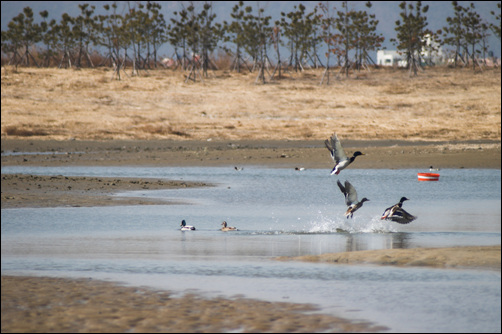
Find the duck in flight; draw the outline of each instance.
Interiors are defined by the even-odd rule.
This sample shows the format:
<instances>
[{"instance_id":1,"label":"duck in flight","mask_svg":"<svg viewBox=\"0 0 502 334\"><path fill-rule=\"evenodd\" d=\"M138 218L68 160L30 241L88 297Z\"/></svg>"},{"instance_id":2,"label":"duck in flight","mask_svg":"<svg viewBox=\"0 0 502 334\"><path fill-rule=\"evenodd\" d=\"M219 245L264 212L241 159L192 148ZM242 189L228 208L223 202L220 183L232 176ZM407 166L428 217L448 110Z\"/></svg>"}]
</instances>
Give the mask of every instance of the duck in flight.
<instances>
[{"instance_id":1,"label":"duck in flight","mask_svg":"<svg viewBox=\"0 0 502 334\"><path fill-rule=\"evenodd\" d=\"M345 187L338 179L337 181L338 186L345 197L345 202L348 208L344 215L348 218L352 218L354 212L361 208L365 201L370 201L366 198L363 198L359 203L356 189L351 185L349 181L345 181Z\"/></svg>"},{"instance_id":2,"label":"duck in flight","mask_svg":"<svg viewBox=\"0 0 502 334\"><path fill-rule=\"evenodd\" d=\"M340 172L342 170L349 166L355 159L356 157L364 154L359 151L354 152L352 157L348 158L335 132L330 138L325 140L325 145L330 152L331 156L335 163L335 165L330 174L331 175L336 174L337 176Z\"/></svg>"},{"instance_id":3,"label":"duck in flight","mask_svg":"<svg viewBox=\"0 0 502 334\"><path fill-rule=\"evenodd\" d=\"M196 228L194 226L186 225L186 221L184 220L183 219L180 225L181 227L181 231L196 230Z\"/></svg>"},{"instance_id":4,"label":"duck in flight","mask_svg":"<svg viewBox=\"0 0 502 334\"><path fill-rule=\"evenodd\" d=\"M386 209L382 215L381 219L383 220L384 219L393 221L400 224L407 224L411 222L417 218L417 217L410 214L402 208L403 202L409 199L405 198L407 197L402 197L398 203Z\"/></svg>"}]
</instances>

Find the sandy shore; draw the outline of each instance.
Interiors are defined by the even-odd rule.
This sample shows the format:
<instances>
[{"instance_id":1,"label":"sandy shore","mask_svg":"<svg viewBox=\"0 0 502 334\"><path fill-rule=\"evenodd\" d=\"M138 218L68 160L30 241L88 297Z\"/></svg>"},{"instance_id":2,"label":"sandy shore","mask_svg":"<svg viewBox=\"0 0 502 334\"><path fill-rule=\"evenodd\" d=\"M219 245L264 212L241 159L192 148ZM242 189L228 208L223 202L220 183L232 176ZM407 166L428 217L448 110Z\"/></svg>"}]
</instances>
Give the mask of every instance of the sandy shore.
<instances>
[{"instance_id":1,"label":"sandy shore","mask_svg":"<svg viewBox=\"0 0 502 334\"><path fill-rule=\"evenodd\" d=\"M442 268L461 268L482 269L501 270L501 245L497 246L485 246L463 247L439 248L390 249L348 252L325 254L316 256L282 257L276 259L281 260L293 260L311 262L318 262L340 264L367 264L384 265L407 266L424 266Z\"/></svg>"},{"instance_id":2,"label":"sandy shore","mask_svg":"<svg viewBox=\"0 0 502 334\"><path fill-rule=\"evenodd\" d=\"M332 169L333 163L322 140L213 140L209 141L199 140L182 141L170 140L107 140L103 141L67 140L2 139L1 143L2 159L2 166L20 165L25 166L35 165L40 166L124 166L222 166L251 165L290 168L301 166L307 168L321 168ZM501 140L429 141L378 140L349 140L341 139L347 154L351 155L354 151L358 150L364 153L351 168L410 168L427 169L431 165L442 168L501 168ZM327 132L326 139L332 134Z\"/></svg>"},{"instance_id":3,"label":"sandy shore","mask_svg":"<svg viewBox=\"0 0 502 334\"><path fill-rule=\"evenodd\" d=\"M155 199L113 196L115 192L124 191L165 189L210 186L210 184L202 182L176 181L157 179L118 178L96 177L68 177L60 175L56 176L46 176L15 174L2 174L2 190L1 205L2 209L6 208L27 207L57 207L66 206L79 207L125 205L132 205L177 204L177 202Z\"/></svg>"},{"instance_id":4,"label":"sandy shore","mask_svg":"<svg viewBox=\"0 0 502 334\"><path fill-rule=\"evenodd\" d=\"M239 297L228 299L205 299L192 294L179 298L173 298L169 292L152 290L144 288L126 287L107 282L96 281L88 279L72 279L37 277L2 276L1 317L1 333L16 332L94 332L98 333L125 332L173 332L186 333L199 332L216 333L236 331L243 332L371 332L384 331L384 327L376 326L366 322L356 322L313 312L317 310L315 306L306 304L280 303L273 303Z\"/></svg>"}]
</instances>

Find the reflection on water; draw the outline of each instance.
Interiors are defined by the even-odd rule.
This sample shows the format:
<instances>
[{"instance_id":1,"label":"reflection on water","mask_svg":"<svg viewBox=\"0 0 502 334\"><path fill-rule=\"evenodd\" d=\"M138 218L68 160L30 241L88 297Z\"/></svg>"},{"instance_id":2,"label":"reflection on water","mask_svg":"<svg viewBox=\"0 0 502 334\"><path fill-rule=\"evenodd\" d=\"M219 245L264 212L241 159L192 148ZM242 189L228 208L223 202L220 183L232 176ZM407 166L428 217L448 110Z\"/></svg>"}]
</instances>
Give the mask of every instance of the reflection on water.
<instances>
[{"instance_id":1,"label":"reflection on water","mask_svg":"<svg viewBox=\"0 0 502 334\"><path fill-rule=\"evenodd\" d=\"M500 245L500 170L442 170L440 182L418 182L414 170L345 170L340 180L349 179L358 191L359 197L367 197L371 200L350 219L344 218L345 206L343 196L336 185L336 178L324 170L295 171L282 169L246 168L238 173L233 168L143 168L113 167L80 168L4 167L1 172L78 176L146 177L213 182L218 187L132 192L118 195L152 197L191 201L189 205L126 206L122 207L13 209L2 210L2 272L61 276L94 277L175 290L196 289L202 293L231 296L237 294L270 300L309 302L321 305L324 310L348 317L366 319L391 327L393 331L500 332L500 272L327 265L278 262L270 259L277 256L294 256L374 249L484 245ZM402 195L411 199L405 203L405 209L420 218L410 224L402 225L380 220L384 208L396 203ZM178 230L182 218L198 230L183 232ZM240 231L219 232L223 219Z\"/></svg>"}]
</instances>

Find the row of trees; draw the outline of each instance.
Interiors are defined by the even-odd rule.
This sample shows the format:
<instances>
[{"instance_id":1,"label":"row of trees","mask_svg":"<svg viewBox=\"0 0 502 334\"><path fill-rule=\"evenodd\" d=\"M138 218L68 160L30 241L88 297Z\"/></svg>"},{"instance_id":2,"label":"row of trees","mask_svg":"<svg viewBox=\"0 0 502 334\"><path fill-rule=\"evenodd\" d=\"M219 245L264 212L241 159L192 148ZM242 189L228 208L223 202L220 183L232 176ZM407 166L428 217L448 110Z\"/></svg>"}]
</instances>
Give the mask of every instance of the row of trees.
<instances>
[{"instance_id":1,"label":"row of trees","mask_svg":"<svg viewBox=\"0 0 502 334\"><path fill-rule=\"evenodd\" d=\"M35 16L31 8L27 7L8 24L8 29L2 32L2 53L9 55L10 63L43 66L56 63L59 67L104 65L93 64L90 54L92 48L101 52L108 63L114 65L118 78L126 61L132 63L132 74L136 75L138 70L157 65L159 47L167 42L173 46L176 65L190 71L188 78L195 79L206 74L211 65L210 55L217 49L222 49L234 56L233 68L240 72L244 66L249 70L258 70L260 80L265 81L265 72L272 65L268 55L271 49L275 50L277 62L273 75L285 66L300 70L307 64L314 66L325 66L329 76L330 57L334 56L347 76L351 67L358 69L364 68L371 60L367 53L380 47L385 38L377 33L378 21L373 14L363 11L350 10L347 2L342 2L340 11L330 7L330 1L322 2L309 13L301 3L288 13L281 13L281 17L272 24L272 18L266 15L264 8L248 6L241 1L233 7L231 15L232 21L217 22L212 2L204 2L199 8L192 2L185 6L180 2L181 10L173 13L173 19L167 20L161 12L161 4L149 1L145 3L126 2L104 5L105 14L95 15L96 7L87 3L79 5L80 15L73 17L64 13L60 20L50 19L47 11L40 11L41 23L36 23ZM500 39L500 2L492 14L497 24L488 24L476 13L474 4L464 7L452 1L454 17L448 17L444 29L434 32L427 28L427 16L428 7L417 1L399 3L401 19L396 22L397 37L391 40L406 56L408 65L415 75L422 62L420 58L428 37L455 47L455 66L459 60L467 62L466 56L474 60L475 55L487 51L486 39L491 31ZM286 46L291 54L286 64L281 63L280 46ZM37 60L30 52L35 45L39 47ZM319 52L324 46L328 51L324 57L319 57ZM366 2L367 11L371 10L371 2Z\"/></svg>"},{"instance_id":2,"label":"row of trees","mask_svg":"<svg viewBox=\"0 0 502 334\"><path fill-rule=\"evenodd\" d=\"M475 10L475 6L473 2L467 7L461 6L457 1L453 1L454 17L447 17L448 26L444 28L445 34L445 43L454 47L455 51L454 61L456 66L459 60L462 60L465 64L470 56L473 67L480 64L477 61L476 53L482 53L483 60L487 49L486 40L490 30L500 39L501 36L500 15L501 2L497 3L498 12L491 12L498 24L487 24Z\"/></svg>"}]
</instances>

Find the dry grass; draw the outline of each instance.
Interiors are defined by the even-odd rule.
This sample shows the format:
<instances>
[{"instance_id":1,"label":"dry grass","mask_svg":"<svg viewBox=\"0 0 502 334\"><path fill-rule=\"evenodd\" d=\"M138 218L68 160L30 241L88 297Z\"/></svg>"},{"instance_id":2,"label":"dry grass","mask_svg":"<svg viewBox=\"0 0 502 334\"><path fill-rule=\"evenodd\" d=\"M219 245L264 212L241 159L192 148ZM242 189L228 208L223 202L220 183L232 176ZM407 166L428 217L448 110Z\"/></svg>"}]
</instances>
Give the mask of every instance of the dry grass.
<instances>
[{"instance_id":1,"label":"dry grass","mask_svg":"<svg viewBox=\"0 0 502 334\"><path fill-rule=\"evenodd\" d=\"M256 73L237 73L225 71L210 72L211 77L200 83L184 83L184 73L167 70L150 71L138 77L123 76L123 81L112 80L112 70L104 69L67 70L22 68L17 72L3 67L1 81L1 138L58 139L198 139L323 139L335 130L345 139L452 140L467 140L476 139L501 140L501 70L490 70L475 74L471 70L429 69L411 80L406 71L374 70L370 73L350 79L333 79L329 86L319 86L322 71L310 70L300 74L288 73L280 80L264 85L255 83Z\"/></svg>"}]
</instances>

